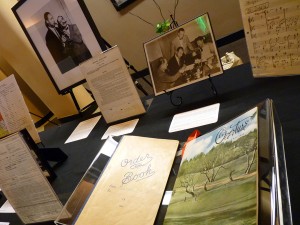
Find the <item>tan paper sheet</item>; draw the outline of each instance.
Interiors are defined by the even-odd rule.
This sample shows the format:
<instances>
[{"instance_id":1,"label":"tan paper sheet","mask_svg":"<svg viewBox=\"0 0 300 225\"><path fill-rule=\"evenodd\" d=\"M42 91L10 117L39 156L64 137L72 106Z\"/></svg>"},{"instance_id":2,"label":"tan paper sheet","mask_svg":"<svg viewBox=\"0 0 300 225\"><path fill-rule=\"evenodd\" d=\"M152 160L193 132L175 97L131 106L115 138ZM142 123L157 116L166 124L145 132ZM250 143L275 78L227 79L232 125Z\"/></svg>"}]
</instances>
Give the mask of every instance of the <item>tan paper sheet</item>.
<instances>
[{"instance_id":1,"label":"tan paper sheet","mask_svg":"<svg viewBox=\"0 0 300 225\"><path fill-rule=\"evenodd\" d=\"M124 136L101 178L78 218L76 225L85 225L89 224L98 225L127 225L147 225L153 224L164 192L165 187L173 162L179 142L174 140L169 140L148 138L132 136Z\"/></svg>"},{"instance_id":2,"label":"tan paper sheet","mask_svg":"<svg viewBox=\"0 0 300 225\"><path fill-rule=\"evenodd\" d=\"M300 72L300 0L240 0L240 3L244 27L248 50L254 76L273 76L299 74Z\"/></svg>"}]
</instances>

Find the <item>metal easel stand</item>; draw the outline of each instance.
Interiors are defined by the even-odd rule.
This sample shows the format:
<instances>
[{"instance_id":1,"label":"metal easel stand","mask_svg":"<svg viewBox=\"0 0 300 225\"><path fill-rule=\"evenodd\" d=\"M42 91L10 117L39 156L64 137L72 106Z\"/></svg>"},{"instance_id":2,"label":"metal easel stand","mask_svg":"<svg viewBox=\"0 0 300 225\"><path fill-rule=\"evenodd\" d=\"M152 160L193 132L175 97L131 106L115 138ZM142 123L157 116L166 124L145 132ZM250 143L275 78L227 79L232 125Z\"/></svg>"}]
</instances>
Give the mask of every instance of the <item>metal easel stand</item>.
<instances>
[{"instance_id":1,"label":"metal easel stand","mask_svg":"<svg viewBox=\"0 0 300 225\"><path fill-rule=\"evenodd\" d=\"M174 100L173 95L173 91L168 92L164 90L164 91L168 96L169 94L171 104L174 106L181 106L183 102L182 99L182 97L178 96L176 97L176 101Z\"/></svg>"},{"instance_id":2,"label":"metal easel stand","mask_svg":"<svg viewBox=\"0 0 300 225\"><path fill-rule=\"evenodd\" d=\"M220 97L219 96L216 88L214 84L210 74L206 75L208 76L208 79L211 85L211 89L216 98Z\"/></svg>"}]
</instances>

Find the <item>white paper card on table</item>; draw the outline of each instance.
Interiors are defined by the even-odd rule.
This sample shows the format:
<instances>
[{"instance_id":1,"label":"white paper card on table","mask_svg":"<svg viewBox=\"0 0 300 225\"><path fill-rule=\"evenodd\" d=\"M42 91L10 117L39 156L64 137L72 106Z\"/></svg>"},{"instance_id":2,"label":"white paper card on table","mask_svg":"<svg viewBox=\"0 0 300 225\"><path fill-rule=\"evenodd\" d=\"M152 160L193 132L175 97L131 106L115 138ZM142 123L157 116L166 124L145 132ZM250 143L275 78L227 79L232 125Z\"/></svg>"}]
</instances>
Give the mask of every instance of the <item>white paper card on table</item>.
<instances>
[{"instance_id":1,"label":"white paper card on table","mask_svg":"<svg viewBox=\"0 0 300 225\"><path fill-rule=\"evenodd\" d=\"M131 76L126 65L119 49L117 46L116 46L104 52L95 56L81 64L80 63L80 68L85 76L88 84L106 122L109 123L145 113L145 109L140 98Z\"/></svg>"},{"instance_id":2,"label":"white paper card on table","mask_svg":"<svg viewBox=\"0 0 300 225\"><path fill-rule=\"evenodd\" d=\"M176 114L173 118L169 129L169 133L188 129L205 125L217 122L218 120L219 111L220 103L218 103L209 106L190 111L178 114Z\"/></svg>"},{"instance_id":3,"label":"white paper card on table","mask_svg":"<svg viewBox=\"0 0 300 225\"><path fill-rule=\"evenodd\" d=\"M0 225L9 225L11 223L7 222L0 222Z\"/></svg>"},{"instance_id":4,"label":"white paper card on table","mask_svg":"<svg viewBox=\"0 0 300 225\"><path fill-rule=\"evenodd\" d=\"M105 139L109 136L118 136L131 133L133 132L139 120L140 119L136 119L132 120L118 124L110 126L106 131L102 137L101 140Z\"/></svg>"},{"instance_id":5,"label":"white paper card on table","mask_svg":"<svg viewBox=\"0 0 300 225\"><path fill-rule=\"evenodd\" d=\"M92 130L100 119L101 117L102 116L98 116L81 122L78 125L66 141L65 144L68 143L83 139L88 137Z\"/></svg>"},{"instance_id":6,"label":"white paper card on table","mask_svg":"<svg viewBox=\"0 0 300 225\"><path fill-rule=\"evenodd\" d=\"M0 213L15 213L15 211L11 205L7 200L1 207L0 209Z\"/></svg>"},{"instance_id":7,"label":"white paper card on table","mask_svg":"<svg viewBox=\"0 0 300 225\"><path fill-rule=\"evenodd\" d=\"M169 204L171 200L172 195L172 191L166 191L162 202L162 205L169 205Z\"/></svg>"}]
</instances>

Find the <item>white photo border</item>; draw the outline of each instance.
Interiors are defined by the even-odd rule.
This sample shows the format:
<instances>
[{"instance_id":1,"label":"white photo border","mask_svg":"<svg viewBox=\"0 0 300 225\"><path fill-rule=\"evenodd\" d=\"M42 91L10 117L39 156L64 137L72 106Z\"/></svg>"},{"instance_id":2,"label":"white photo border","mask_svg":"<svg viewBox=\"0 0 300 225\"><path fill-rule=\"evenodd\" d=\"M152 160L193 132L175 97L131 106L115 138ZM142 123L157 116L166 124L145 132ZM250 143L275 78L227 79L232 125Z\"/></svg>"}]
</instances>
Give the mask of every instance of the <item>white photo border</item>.
<instances>
[{"instance_id":1,"label":"white photo border","mask_svg":"<svg viewBox=\"0 0 300 225\"><path fill-rule=\"evenodd\" d=\"M74 23L77 26L83 41L91 55L93 56L107 49L106 41L101 36L83 0L48 0L44 1L28 0L20 0L12 9L12 10L24 32L32 46L53 84L59 94L65 94L69 93L71 89L85 82L84 74L80 70L79 65L75 64L64 71L59 68L59 63L55 62L54 58L46 44L45 38L47 30L44 19L44 12L49 12L54 15L63 15L67 18L68 22Z\"/></svg>"}]
</instances>

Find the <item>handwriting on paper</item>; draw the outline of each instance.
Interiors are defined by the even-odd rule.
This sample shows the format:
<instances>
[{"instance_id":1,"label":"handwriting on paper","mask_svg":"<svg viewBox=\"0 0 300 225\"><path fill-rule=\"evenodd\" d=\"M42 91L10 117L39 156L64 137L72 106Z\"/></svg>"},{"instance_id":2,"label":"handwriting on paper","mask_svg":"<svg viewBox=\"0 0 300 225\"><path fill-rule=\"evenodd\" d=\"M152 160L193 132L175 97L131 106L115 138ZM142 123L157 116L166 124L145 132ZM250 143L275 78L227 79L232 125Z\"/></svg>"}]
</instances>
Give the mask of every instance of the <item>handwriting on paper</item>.
<instances>
[{"instance_id":1,"label":"handwriting on paper","mask_svg":"<svg viewBox=\"0 0 300 225\"><path fill-rule=\"evenodd\" d=\"M284 70L286 74L293 73L300 65L300 2L295 0L294 1L276 0L271 1L261 0L240 0L243 17L243 21L246 34L246 38L253 71L254 74L262 73L267 74L282 75L282 70ZM281 71L277 72L279 68Z\"/></svg>"},{"instance_id":2,"label":"handwriting on paper","mask_svg":"<svg viewBox=\"0 0 300 225\"><path fill-rule=\"evenodd\" d=\"M146 153L148 154L140 155L136 158L130 159L123 159L121 162L121 167L123 167L130 170L126 172L122 180L122 184L127 184L133 181L137 181L136 182L141 180L146 179L154 175L155 173L151 166L151 162L153 158L150 154Z\"/></svg>"}]
</instances>

